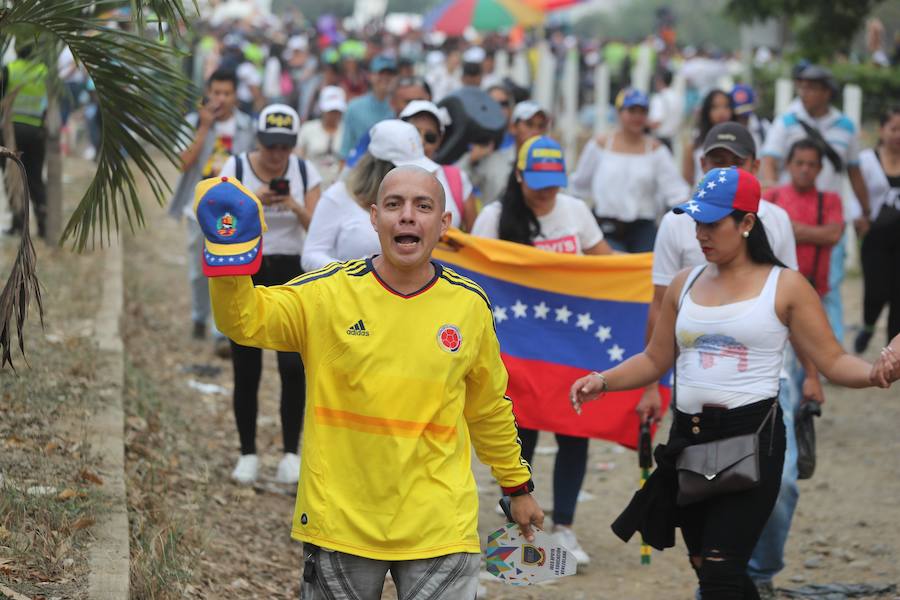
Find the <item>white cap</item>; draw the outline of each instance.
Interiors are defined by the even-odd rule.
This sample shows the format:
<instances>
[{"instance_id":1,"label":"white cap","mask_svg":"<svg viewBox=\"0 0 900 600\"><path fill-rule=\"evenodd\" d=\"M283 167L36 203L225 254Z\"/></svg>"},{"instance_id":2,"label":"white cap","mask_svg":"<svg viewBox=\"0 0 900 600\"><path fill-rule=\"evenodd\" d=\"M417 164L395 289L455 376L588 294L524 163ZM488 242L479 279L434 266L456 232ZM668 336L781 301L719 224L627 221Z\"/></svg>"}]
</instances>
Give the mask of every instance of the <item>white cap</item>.
<instances>
[{"instance_id":1,"label":"white cap","mask_svg":"<svg viewBox=\"0 0 900 600\"><path fill-rule=\"evenodd\" d=\"M373 157L390 162L397 166L414 165L433 173L438 170L439 165L425 156L420 135L417 129L409 123L398 119L391 119L377 122L369 131L371 140L367 150Z\"/></svg>"},{"instance_id":2,"label":"white cap","mask_svg":"<svg viewBox=\"0 0 900 600\"><path fill-rule=\"evenodd\" d=\"M462 57L463 63L480 64L486 59L486 53L483 48L476 46L472 46L463 52Z\"/></svg>"},{"instance_id":3,"label":"white cap","mask_svg":"<svg viewBox=\"0 0 900 600\"><path fill-rule=\"evenodd\" d=\"M300 125L300 119L296 111L291 107L285 104L272 104L264 108L259 115L257 127L257 137L263 145L281 144L295 147Z\"/></svg>"},{"instance_id":4,"label":"white cap","mask_svg":"<svg viewBox=\"0 0 900 600\"><path fill-rule=\"evenodd\" d=\"M521 120L528 120L538 113L549 114L541 105L534 101L530 100L526 100L516 104L511 117L511 121L514 123Z\"/></svg>"},{"instance_id":5,"label":"white cap","mask_svg":"<svg viewBox=\"0 0 900 600\"><path fill-rule=\"evenodd\" d=\"M336 111L345 112L347 107L346 95L342 87L336 86L326 86L320 92L318 106L321 113L332 111Z\"/></svg>"},{"instance_id":6,"label":"white cap","mask_svg":"<svg viewBox=\"0 0 900 600\"><path fill-rule=\"evenodd\" d=\"M446 130L444 129L453 122L449 113L445 107L438 108L434 103L424 100L413 100L407 104L399 116L400 119L405 120L421 113L427 113L434 116L438 123L441 134Z\"/></svg>"},{"instance_id":7,"label":"white cap","mask_svg":"<svg viewBox=\"0 0 900 600\"><path fill-rule=\"evenodd\" d=\"M309 45L308 40L306 36L299 35L295 35L290 37L287 43L287 48L290 50L300 50L304 51L308 49Z\"/></svg>"}]
</instances>

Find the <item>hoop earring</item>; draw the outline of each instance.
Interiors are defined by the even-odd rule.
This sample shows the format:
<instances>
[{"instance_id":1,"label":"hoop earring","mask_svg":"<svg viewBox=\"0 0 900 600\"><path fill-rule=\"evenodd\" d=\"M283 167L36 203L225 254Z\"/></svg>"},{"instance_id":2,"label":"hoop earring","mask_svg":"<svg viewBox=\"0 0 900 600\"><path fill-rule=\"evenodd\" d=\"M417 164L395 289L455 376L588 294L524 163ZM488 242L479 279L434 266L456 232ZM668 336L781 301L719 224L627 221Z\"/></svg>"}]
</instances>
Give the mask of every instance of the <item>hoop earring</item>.
<instances>
[{"instance_id":1,"label":"hoop earring","mask_svg":"<svg viewBox=\"0 0 900 600\"><path fill-rule=\"evenodd\" d=\"M748 232L750 231L745 231L741 233L742 237L746 239L749 238L750 233Z\"/></svg>"}]
</instances>

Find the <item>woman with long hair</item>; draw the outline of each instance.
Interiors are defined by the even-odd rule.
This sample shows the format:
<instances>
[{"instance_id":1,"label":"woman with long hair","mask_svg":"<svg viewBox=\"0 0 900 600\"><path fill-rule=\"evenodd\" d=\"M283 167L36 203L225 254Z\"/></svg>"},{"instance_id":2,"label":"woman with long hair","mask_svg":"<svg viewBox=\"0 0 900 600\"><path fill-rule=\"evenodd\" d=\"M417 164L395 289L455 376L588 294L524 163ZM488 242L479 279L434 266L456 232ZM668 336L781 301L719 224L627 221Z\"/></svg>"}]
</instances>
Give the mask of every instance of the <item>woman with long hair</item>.
<instances>
[{"instance_id":1,"label":"woman with long hair","mask_svg":"<svg viewBox=\"0 0 900 600\"><path fill-rule=\"evenodd\" d=\"M715 125L729 121L736 121L732 99L730 95L720 89L713 89L705 96L698 113L696 125L692 132L690 139L685 145L682 161L682 173L685 181L693 187L704 174L700 166L700 159L703 153L703 143L708 133Z\"/></svg>"},{"instance_id":2,"label":"woman with long hair","mask_svg":"<svg viewBox=\"0 0 900 600\"><path fill-rule=\"evenodd\" d=\"M657 468L612 528L623 540L640 530L646 542L658 548L674 546L674 527L680 527L704 600L759 599L758 591L746 571L748 561L777 498L784 461L785 432L777 397L784 347L788 337L832 382L849 387L889 386L900 374L896 349L885 348L875 366L845 352L833 336L816 291L801 273L785 268L775 256L757 216L761 187L754 176L737 168L709 170L689 202L675 208L696 220L696 236L707 262L677 275L668 289L651 339L643 352L602 373L593 373L575 381L570 392L573 408L580 413L583 405L609 392L640 388L658 380L675 362L675 396L672 428L667 444L656 449ZM700 498L688 498L689 489L680 487L675 462L687 447L756 433L758 444L758 483L746 489ZM722 473L714 468L703 472L710 481Z\"/></svg>"},{"instance_id":3,"label":"woman with long hair","mask_svg":"<svg viewBox=\"0 0 900 600\"><path fill-rule=\"evenodd\" d=\"M874 332L875 324L885 305L889 308L887 331L889 340L900 333L900 106L893 106L882 115L879 139L876 148L864 150L860 155L860 167L869 192L869 199L871 210L871 226L862 243L861 256L864 278L863 315L863 326L856 338L854 346L857 353L865 352Z\"/></svg>"},{"instance_id":4,"label":"woman with long hair","mask_svg":"<svg viewBox=\"0 0 900 600\"><path fill-rule=\"evenodd\" d=\"M608 254L612 251L586 205L581 200L559 192L567 183L562 148L552 138L535 136L529 139L520 148L516 165L510 176L505 194L501 201L488 204L478 217L472 231L473 235L509 241L549 251L576 254ZM556 434L558 447L553 478L554 508L553 512L554 530L560 542L572 552L579 564L587 564L590 559L579 543L572 529L577 499L586 471L588 444L587 438ZM538 439L538 431L519 427L524 459L531 461Z\"/></svg>"}]
</instances>

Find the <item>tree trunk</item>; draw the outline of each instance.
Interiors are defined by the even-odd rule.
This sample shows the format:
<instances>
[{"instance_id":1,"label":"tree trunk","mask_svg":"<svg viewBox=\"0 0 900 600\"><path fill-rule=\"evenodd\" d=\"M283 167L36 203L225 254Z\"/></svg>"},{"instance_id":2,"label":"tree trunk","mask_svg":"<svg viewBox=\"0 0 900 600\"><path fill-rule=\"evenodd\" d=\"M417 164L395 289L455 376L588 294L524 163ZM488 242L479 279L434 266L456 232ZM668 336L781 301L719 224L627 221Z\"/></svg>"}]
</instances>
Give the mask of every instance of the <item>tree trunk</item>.
<instances>
[{"instance_id":1,"label":"tree trunk","mask_svg":"<svg viewBox=\"0 0 900 600\"><path fill-rule=\"evenodd\" d=\"M46 190L47 194L46 239L49 243L59 243L62 231L63 200L62 179L63 167L60 142L61 128L61 118L58 98L55 94L51 94L48 99L48 104L46 122L46 157L47 179Z\"/></svg>"},{"instance_id":2,"label":"tree trunk","mask_svg":"<svg viewBox=\"0 0 900 600\"><path fill-rule=\"evenodd\" d=\"M48 102L45 120L46 135L47 201L46 228L46 242L54 244L60 243L63 220L63 195L62 182L63 166L60 141L61 133L60 95L62 87L58 79L48 86ZM57 66L55 58L48 66L49 77L56 79Z\"/></svg>"}]
</instances>

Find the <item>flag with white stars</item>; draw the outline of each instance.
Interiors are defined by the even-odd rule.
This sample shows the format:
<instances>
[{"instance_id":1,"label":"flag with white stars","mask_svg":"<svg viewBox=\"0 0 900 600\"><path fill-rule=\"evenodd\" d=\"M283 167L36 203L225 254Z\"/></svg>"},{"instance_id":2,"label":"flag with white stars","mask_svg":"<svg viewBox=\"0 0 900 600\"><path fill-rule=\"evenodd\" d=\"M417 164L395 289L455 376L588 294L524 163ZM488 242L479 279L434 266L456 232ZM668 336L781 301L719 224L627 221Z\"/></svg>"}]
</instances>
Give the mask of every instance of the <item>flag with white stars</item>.
<instances>
[{"instance_id":1,"label":"flag with white stars","mask_svg":"<svg viewBox=\"0 0 900 600\"><path fill-rule=\"evenodd\" d=\"M638 421L634 408L641 395L641 390L611 394L600 402L589 404L580 418L571 408L568 397L571 384L585 373L611 368L643 350L648 305L652 295L651 271L652 259L650 254L591 257L551 253L522 245L470 236L454 230L447 234L456 250L440 246L434 256L456 272L477 282L486 292L490 300L502 356L510 376L509 390L518 422L524 427L573 435L606 439L634 448L637 442ZM664 402L669 402L666 388L663 392Z\"/></svg>"}]
</instances>

